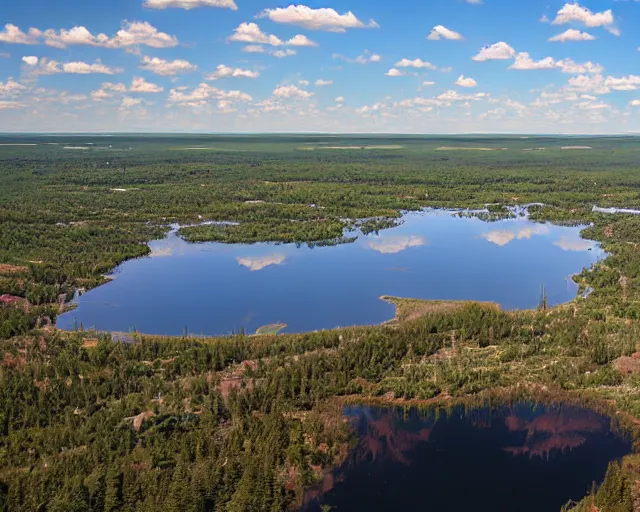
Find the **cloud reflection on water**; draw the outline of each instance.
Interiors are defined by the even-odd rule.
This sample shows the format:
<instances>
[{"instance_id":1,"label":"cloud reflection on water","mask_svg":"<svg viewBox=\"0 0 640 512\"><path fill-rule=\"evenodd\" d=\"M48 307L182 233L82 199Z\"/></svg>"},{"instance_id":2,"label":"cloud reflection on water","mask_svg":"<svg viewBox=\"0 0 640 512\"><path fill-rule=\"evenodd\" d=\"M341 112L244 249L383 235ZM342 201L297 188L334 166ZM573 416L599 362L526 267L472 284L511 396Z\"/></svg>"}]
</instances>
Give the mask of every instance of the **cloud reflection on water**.
<instances>
[{"instance_id":1,"label":"cloud reflection on water","mask_svg":"<svg viewBox=\"0 0 640 512\"><path fill-rule=\"evenodd\" d=\"M495 230L484 233L482 235L486 240L499 246L504 246L516 239L520 240L523 239L530 239L535 235L540 236L549 234L550 230L548 226L540 224L538 225L529 226L518 230Z\"/></svg>"},{"instance_id":2,"label":"cloud reflection on water","mask_svg":"<svg viewBox=\"0 0 640 512\"><path fill-rule=\"evenodd\" d=\"M286 259L285 255L281 254L269 254L258 257L237 257L236 259L239 264L247 268L251 271L258 271L272 265L281 265Z\"/></svg>"},{"instance_id":3,"label":"cloud reflection on water","mask_svg":"<svg viewBox=\"0 0 640 512\"><path fill-rule=\"evenodd\" d=\"M582 239L582 238L562 236L558 241L553 242L553 246L554 245L560 248L565 251L570 251L579 252L588 251L594 247L594 243L588 240Z\"/></svg>"},{"instance_id":4,"label":"cloud reflection on water","mask_svg":"<svg viewBox=\"0 0 640 512\"><path fill-rule=\"evenodd\" d=\"M412 247L424 246L427 244L427 240L423 237L417 236L385 236L374 239L368 241L366 245L368 248L373 250L382 254L395 254Z\"/></svg>"}]
</instances>

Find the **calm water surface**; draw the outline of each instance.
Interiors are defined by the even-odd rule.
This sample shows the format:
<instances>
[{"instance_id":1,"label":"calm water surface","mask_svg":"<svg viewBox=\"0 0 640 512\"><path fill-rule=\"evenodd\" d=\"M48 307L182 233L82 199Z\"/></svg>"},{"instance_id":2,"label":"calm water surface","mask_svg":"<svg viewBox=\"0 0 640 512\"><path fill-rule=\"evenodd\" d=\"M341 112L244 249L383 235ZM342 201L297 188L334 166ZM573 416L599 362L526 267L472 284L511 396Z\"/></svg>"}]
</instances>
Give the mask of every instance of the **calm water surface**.
<instances>
[{"instance_id":1,"label":"calm water surface","mask_svg":"<svg viewBox=\"0 0 640 512\"><path fill-rule=\"evenodd\" d=\"M550 305L572 300L578 289L569 277L605 256L597 244L579 238L580 228L533 223L524 217L491 223L474 218L460 218L452 212L407 213L401 226L368 236L360 235L355 243L329 247L314 247L261 243L252 245L211 243L189 244L172 232L166 239L151 242L152 256L126 262L116 269L112 282L86 293L77 300L78 308L58 318L58 326L67 330L79 326L107 331L138 331L159 334L227 334L241 330L253 333L259 326L280 322L288 324L287 332L298 332L352 325L376 324L394 317L394 306L378 300L381 295L430 299L497 301L506 309L533 308L539 303L541 287L545 286Z\"/></svg>"},{"instance_id":2,"label":"calm water surface","mask_svg":"<svg viewBox=\"0 0 640 512\"><path fill-rule=\"evenodd\" d=\"M323 483L306 494L303 512L319 512L323 504L328 510L358 512L469 511L485 512L557 512L570 499L579 500L590 490L592 483L603 479L609 462L630 452L630 443L610 432L608 420L588 410L570 407L535 407L529 404L520 404L511 408L470 410L456 409L452 414L420 413L416 410L354 408L346 410L356 426L358 443L343 466L324 477Z\"/></svg>"}]
</instances>

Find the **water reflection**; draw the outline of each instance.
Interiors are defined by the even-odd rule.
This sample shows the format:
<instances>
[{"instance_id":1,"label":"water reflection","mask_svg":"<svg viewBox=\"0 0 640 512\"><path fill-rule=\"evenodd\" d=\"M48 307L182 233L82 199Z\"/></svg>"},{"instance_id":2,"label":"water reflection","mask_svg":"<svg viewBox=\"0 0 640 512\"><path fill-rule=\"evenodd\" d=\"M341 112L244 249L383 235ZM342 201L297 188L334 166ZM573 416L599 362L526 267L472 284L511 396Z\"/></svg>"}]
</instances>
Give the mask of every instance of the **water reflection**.
<instances>
[{"instance_id":1,"label":"water reflection","mask_svg":"<svg viewBox=\"0 0 640 512\"><path fill-rule=\"evenodd\" d=\"M395 254L404 251L409 248L424 246L428 243L425 238L420 236L381 236L367 242L367 247L382 254Z\"/></svg>"},{"instance_id":2,"label":"water reflection","mask_svg":"<svg viewBox=\"0 0 640 512\"><path fill-rule=\"evenodd\" d=\"M237 257L236 259L239 264L247 268L252 272L261 270L272 265L279 265L285 262L286 256L282 254L270 254L258 257Z\"/></svg>"},{"instance_id":3,"label":"water reflection","mask_svg":"<svg viewBox=\"0 0 640 512\"><path fill-rule=\"evenodd\" d=\"M526 239L526 240L530 239L535 235L547 235L551 233L549 226L545 225L534 225L515 230L495 230L487 232L482 235L486 240L499 246L504 246L516 239L521 240Z\"/></svg>"},{"instance_id":4,"label":"water reflection","mask_svg":"<svg viewBox=\"0 0 640 512\"><path fill-rule=\"evenodd\" d=\"M602 480L609 461L622 456L630 450L630 443L612 433L607 419L587 410L565 406L548 408L522 403L509 408L466 410L460 407L446 413L364 407L347 409L346 414L352 418L358 441L343 466L326 475L318 485L306 493L303 512L320 511L322 506L352 511L424 510L427 505L429 510L525 511L557 510L570 499L579 499L590 489L592 482Z\"/></svg>"},{"instance_id":5,"label":"water reflection","mask_svg":"<svg viewBox=\"0 0 640 512\"><path fill-rule=\"evenodd\" d=\"M593 249L595 244L591 241L575 237L563 236L553 244L565 251L571 251L580 252L587 251Z\"/></svg>"}]
</instances>

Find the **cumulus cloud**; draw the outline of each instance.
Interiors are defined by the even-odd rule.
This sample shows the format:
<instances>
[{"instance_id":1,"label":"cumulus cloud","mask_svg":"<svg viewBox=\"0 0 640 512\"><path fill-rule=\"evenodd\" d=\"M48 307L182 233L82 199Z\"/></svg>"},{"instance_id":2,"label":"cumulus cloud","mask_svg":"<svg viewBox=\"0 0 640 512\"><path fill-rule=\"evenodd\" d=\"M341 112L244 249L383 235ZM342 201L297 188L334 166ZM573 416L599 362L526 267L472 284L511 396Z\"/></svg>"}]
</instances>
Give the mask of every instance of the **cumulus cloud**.
<instances>
[{"instance_id":1,"label":"cumulus cloud","mask_svg":"<svg viewBox=\"0 0 640 512\"><path fill-rule=\"evenodd\" d=\"M553 58L549 57L536 61L533 60L527 52L521 52L516 55L514 63L508 69L523 70L552 69L556 68L556 62Z\"/></svg>"},{"instance_id":2,"label":"cumulus cloud","mask_svg":"<svg viewBox=\"0 0 640 512\"><path fill-rule=\"evenodd\" d=\"M282 58L294 55L296 54L296 50L288 49L288 48L284 50L276 50L271 52L271 55L276 56L274 57Z\"/></svg>"},{"instance_id":3,"label":"cumulus cloud","mask_svg":"<svg viewBox=\"0 0 640 512\"><path fill-rule=\"evenodd\" d=\"M338 97L337 97L333 100L337 103L344 103L346 101L345 98L346 97L340 96Z\"/></svg>"},{"instance_id":4,"label":"cumulus cloud","mask_svg":"<svg viewBox=\"0 0 640 512\"><path fill-rule=\"evenodd\" d=\"M581 6L577 3L566 3L558 12L556 17L551 24L556 25L561 25L571 23L580 23L588 27L594 28L599 27L603 27L615 35L619 35L619 31L614 26L615 20L611 9L603 12L593 12L589 9Z\"/></svg>"},{"instance_id":5,"label":"cumulus cloud","mask_svg":"<svg viewBox=\"0 0 640 512\"><path fill-rule=\"evenodd\" d=\"M310 98L314 93L301 89L295 85L278 86L273 92L273 96L283 99L297 98L306 99Z\"/></svg>"},{"instance_id":6,"label":"cumulus cloud","mask_svg":"<svg viewBox=\"0 0 640 512\"><path fill-rule=\"evenodd\" d=\"M463 76L465 75L461 75L455 83L455 85L457 85L461 87L470 88L475 87L477 86L477 82L473 78L465 77Z\"/></svg>"},{"instance_id":7,"label":"cumulus cloud","mask_svg":"<svg viewBox=\"0 0 640 512\"><path fill-rule=\"evenodd\" d=\"M575 29L569 29L564 32L548 39L549 42L557 42L580 41L591 41L596 39L592 34Z\"/></svg>"},{"instance_id":8,"label":"cumulus cloud","mask_svg":"<svg viewBox=\"0 0 640 512\"><path fill-rule=\"evenodd\" d=\"M12 96L16 95L22 91L26 90L26 87L13 79L14 78L10 78L4 83L0 81L0 97Z\"/></svg>"},{"instance_id":9,"label":"cumulus cloud","mask_svg":"<svg viewBox=\"0 0 640 512\"><path fill-rule=\"evenodd\" d=\"M39 60L38 57L34 56L22 56L22 61L26 64L30 66L35 66L37 65Z\"/></svg>"},{"instance_id":10,"label":"cumulus cloud","mask_svg":"<svg viewBox=\"0 0 640 512\"><path fill-rule=\"evenodd\" d=\"M205 79L213 81L218 79L230 77L235 78L256 78L260 76L260 73L257 71L247 70L238 68L234 68L221 64L217 66L216 71L205 75Z\"/></svg>"},{"instance_id":11,"label":"cumulus cloud","mask_svg":"<svg viewBox=\"0 0 640 512\"><path fill-rule=\"evenodd\" d=\"M46 75L61 74L65 73L70 74L106 74L110 75L122 72L122 69L116 68L112 68L103 64L99 61L91 64L79 61L63 63L45 58L41 58L36 61L33 59L29 58L29 62L36 62L37 65L29 64L30 71L36 75Z\"/></svg>"},{"instance_id":12,"label":"cumulus cloud","mask_svg":"<svg viewBox=\"0 0 640 512\"><path fill-rule=\"evenodd\" d=\"M307 36L299 34L286 41L286 42L274 35L264 33L256 23L250 22L251 23L244 22L235 28L233 33L227 40L233 42L239 42L248 43L252 45L267 45L276 47L283 46L291 46L304 47L319 46L314 41L310 40ZM260 47L261 51L255 47L251 47L248 51L246 47L244 51L264 53L264 48Z\"/></svg>"},{"instance_id":13,"label":"cumulus cloud","mask_svg":"<svg viewBox=\"0 0 640 512\"><path fill-rule=\"evenodd\" d=\"M0 42L10 44L18 44L33 45L38 44L41 33L38 29L31 28L28 33L22 32L20 28L12 24L6 24L3 31L0 32Z\"/></svg>"},{"instance_id":14,"label":"cumulus cloud","mask_svg":"<svg viewBox=\"0 0 640 512\"><path fill-rule=\"evenodd\" d=\"M516 54L515 50L505 42L499 42L492 45L484 46L476 56L472 57L472 60L481 62L491 60L505 60L513 58Z\"/></svg>"},{"instance_id":15,"label":"cumulus cloud","mask_svg":"<svg viewBox=\"0 0 640 512\"><path fill-rule=\"evenodd\" d=\"M397 62L396 61L395 67L405 68L410 67L421 69L429 69L434 70L438 68L429 62L423 61L420 59L409 60L409 59L404 58Z\"/></svg>"},{"instance_id":16,"label":"cumulus cloud","mask_svg":"<svg viewBox=\"0 0 640 512\"><path fill-rule=\"evenodd\" d=\"M171 104L179 106L197 108L205 106L213 101L217 101L219 110L230 111L229 106L236 102L242 102L247 103L253 100L251 96L243 92L237 90L225 91L221 89L213 87L205 83L200 83L197 87L190 90L186 87L182 86L170 90L168 101Z\"/></svg>"},{"instance_id":17,"label":"cumulus cloud","mask_svg":"<svg viewBox=\"0 0 640 512\"><path fill-rule=\"evenodd\" d=\"M233 10L237 10L237 6L233 0L145 0L144 7L155 9L180 8L188 10L200 7L212 7L227 8Z\"/></svg>"},{"instance_id":18,"label":"cumulus cloud","mask_svg":"<svg viewBox=\"0 0 640 512\"><path fill-rule=\"evenodd\" d=\"M119 31L111 38L102 33L95 35L83 26L76 26L68 30L64 29L59 30L49 29L42 33L42 39L46 45L58 48L65 48L72 45L85 45L109 48L125 48L142 45L154 48L166 48L178 46L178 41L176 37L162 32L147 22L125 21Z\"/></svg>"},{"instance_id":19,"label":"cumulus cloud","mask_svg":"<svg viewBox=\"0 0 640 512\"><path fill-rule=\"evenodd\" d=\"M340 14L332 8L320 8L316 9L303 5L290 5L285 8L266 9L256 16L259 18L267 18L277 23L292 24L300 26L312 30L322 30L334 32L344 32L348 29L357 28L378 28L378 24L372 19L366 24L360 20L350 11L344 14Z\"/></svg>"},{"instance_id":20,"label":"cumulus cloud","mask_svg":"<svg viewBox=\"0 0 640 512\"><path fill-rule=\"evenodd\" d=\"M461 40L465 38L459 33L454 31L447 28L442 25L436 25L432 30L427 37L428 40L438 40L442 39L451 40Z\"/></svg>"},{"instance_id":21,"label":"cumulus cloud","mask_svg":"<svg viewBox=\"0 0 640 512\"><path fill-rule=\"evenodd\" d=\"M403 71L399 70L395 68L390 68L385 74L386 76L393 77L397 77L404 76L406 73Z\"/></svg>"},{"instance_id":22,"label":"cumulus cloud","mask_svg":"<svg viewBox=\"0 0 640 512\"><path fill-rule=\"evenodd\" d=\"M333 84L333 80L329 80L317 79L314 86L319 87L331 85Z\"/></svg>"},{"instance_id":23,"label":"cumulus cloud","mask_svg":"<svg viewBox=\"0 0 640 512\"><path fill-rule=\"evenodd\" d=\"M269 35L263 32L256 23L250 22L252 23L243 22L235 29L233 34L227 39L230 41L258 44L265 44L273 46L280 46L284 45L284 41L273 35Z\"/></svg>"},{"instance_id":24,"label":"cumulus cloud","mask_svg":"<svg viewBox=\"0 0 640 512\"><path fill-rule=\"evenodd\" d=\"M304 35L299 34L288 40L285 44L289 46L310 47L315 47L319 45Z\"/></svg>"},{"instance_id":25,"label":"cumulus cloud","mask_svg":"<svg viewBox=\"0 0 640 512\"><path fill-rule=\"evenodd\" d=\"M258 257L254 256L250 257L240 257L236 258L237 262L251 271L258 271L273 265L279 265L285 262L287 256L280 254L271 254Z\"/></svg>"},{"instance_id":26,"label":"cumulus cloud","mask_svg":"<svg viewBox=\"0 0 640 512\"><path fill-rule=\"evenodd\" d=\"M185 73L192 72L197 70L197 66L188 62L187 60L178 59L171 61L161 59L157 57L152 57L144 56L141 62L140 68L163 76L172 76L181 73Z\"/></svg>"},{"instance_id":27,"label":"cumulus cloud","mask_svg":"<svg viewBox=\"0 0 640 512\"><path fill-rule=\"evenodd\" d=\"M134 77L130 88L130 92L141 93L158 93L163 92L164 88L156 84L147 81L142 77Z\"/></svg>"},{"instance_id":28,"label":"cumulus cloud","mask_svg":"<svg viewBox=\"0 0 640 512\"><path fill-rule=\"evenodd\" d=\"M416 236L382 236L375 239L369 240L366 245L368 248L373 250L382 254L395 254L413 247L425 246L428 243L424 237Z\"/></svg>"},{"instance_id":29,"label":"cumulus cloud","mask_svg":"<svg viewBox=\"0 0 640 512\"><path fill-rule=\"evenodd\" d=\"M630 106L635 107L640 107L640 100L633 100L630 102Z\"/></svg>"},{"instance_id":30,"label":"cumulus cloud","mask_svg":"<svg viewBox=\"0 0 640 512\"><path fill-rule=\"evenodd\" d=\"M366 49L363 53L354 59L351 59L341 54L337 53L332 54L332 58L342 60L346 62L351 63L366 64L372 62L380 62L382 58L379 54L373 53Z\"/></svg>"},{"instance_id":31,"label":"cumulus cloud","mask_svg":"<svg viewBox=\"0 0 640 512\"><path fill-rule=\"evenodd\" d=\"M604 68L600 64L595 64L590 61L583 63L577 63L569 58L557 61L551 57L547 57L539 60L533 60L527 52L519 52L516 56L514 63L507 69L523 70L558 69L564 73L571 74L577 74L588 73L597 74L602 72Z\"/></svg>"}]
</instances>

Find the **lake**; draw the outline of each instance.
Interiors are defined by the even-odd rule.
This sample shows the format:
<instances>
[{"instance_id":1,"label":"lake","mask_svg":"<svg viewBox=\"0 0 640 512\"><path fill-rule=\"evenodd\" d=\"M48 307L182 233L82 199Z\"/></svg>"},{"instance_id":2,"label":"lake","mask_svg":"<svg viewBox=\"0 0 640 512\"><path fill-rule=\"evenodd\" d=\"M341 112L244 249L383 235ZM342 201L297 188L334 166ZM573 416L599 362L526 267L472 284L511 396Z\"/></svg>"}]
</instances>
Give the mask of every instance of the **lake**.
<instances>
[{"instance_id":1,"label":"lake","mask_svg":"<svg viewBox=\"0 0 640 512\"><path fill-rule=\"evenodd\" d=\"M523 403L511 407L466 410L460 407L447 414L421 413L416 410L359 407L347 409L346 414L352 418L358 438L357 444L342 467L326 475L320 485L306 493L303 512L319 512L323 504L326 510L365 512L419 511L556 512L570 499L579 500L590 491L593 482L602 482L609 462L631 452L631 443L611 433L608 420L589 410L566 406L546 407Z\"/></svg>"},{"instance_id":2,"label":"lake","mask_svg":"<svg viewBox=\"0 0 640 512\"><path fill-rule=\"evenodd\" d=\"M137 330L144 333L179 335L186 333L213 335L243 331L252 333L265 324L286 323L285 332L299 332L353 325L378 324L394 317L394 306L378 299L383 295L428 299L493 301L508 309L536 308L544 286L550 306L574 299L578 288L570 277L605 256L597 244L580 238L580 228L533 223L524 216L496 222L486 222L475 217L462 217L454 212L425 211L405 214L401 226L365 236L360 233L355 243L310 248L305 245L261 243L251 245L211 243L188 244L173 231L164 239L150 242L151 256L125 262L115 270L112 281L76 298L77 308L59 317L58 327L65 329L80 327L109 331Z\"/></svg>"}]
</instances>

